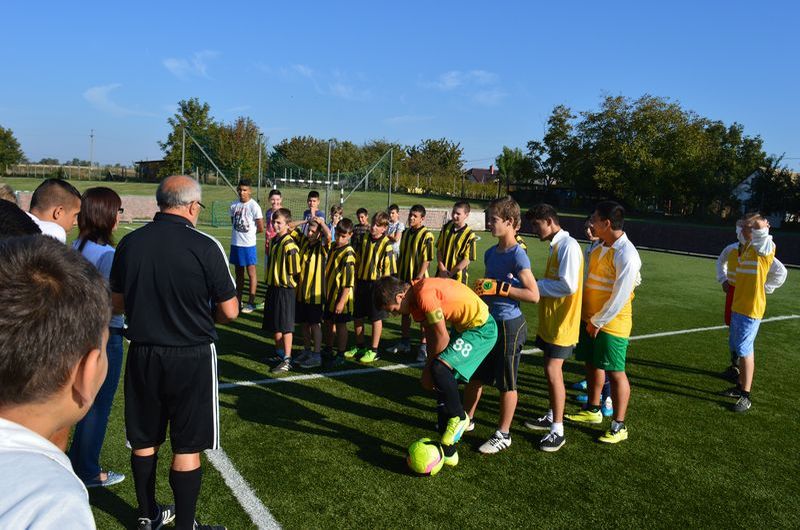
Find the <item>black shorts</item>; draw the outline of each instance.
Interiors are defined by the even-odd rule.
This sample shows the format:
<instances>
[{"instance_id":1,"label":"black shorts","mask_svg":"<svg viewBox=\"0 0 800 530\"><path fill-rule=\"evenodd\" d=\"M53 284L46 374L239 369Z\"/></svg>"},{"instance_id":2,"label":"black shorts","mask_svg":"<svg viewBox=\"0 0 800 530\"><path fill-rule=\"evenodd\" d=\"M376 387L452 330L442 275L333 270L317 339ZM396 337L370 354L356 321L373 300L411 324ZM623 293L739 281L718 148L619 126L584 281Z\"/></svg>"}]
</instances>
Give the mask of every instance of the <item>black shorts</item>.
<instances>
[{"instance_id":1,"label":"black shorts","mask_svg":"<svg viewBox=\"0 0 800 530\"><path fill-rule=\"evenodd\" d=\"M481 364L474 376L484 384L493 385L501 392L517 390L517 376L522 347L527 339L527 324L523 314L518 317L513 319L497 321L498 333L494 348Z\"/></svg>"},{"instance_id":2,"label":"black shorts","mask_svg":"<svg viewBox=\"0 0 800 530\"><path fill-rule=\"evenodd\" d=\"M545 358L560 359L566 360L572 356L575 345L569 346L561 346L549 343L545 341L539 336L536 337L535 345L542 350Z\"/></svg>"},{"instance_id":3,"label":"black shorts","mask_svg":"<svg viewBox=\"0 0 800 530\"><path fill-rule=\"evenodd\" d=\"M293 333L295 325L295 316L296 290L293 288L289 288L273 286L268 286L265 301L265 306L263 317L262 329L270 333Z\"/></svg>"},{"instance_id":4,"label":"black shorts","mask_svg":"<svg viewBox=\"0 0 800 530\"><path fill-rule=\"evenodd\" d=\"M219 445L219 419L217 358L214 344L185 347L172 347L131 344L128 351L124 380L126 436L132 448L137 449L159 446L165 442L167 428L169 424L172 452L178 454L197 453L206 449L217 449Z\"/></svg>"},{"instance_id":5,"label":"black shorts","mask_svg":"<svg viewBox=\"0 0 800 530\"><path fill-rule=\"evenodd\" d=\"M322 322L323 312L323 304L312 304L298 301L296 304L295 321L299 323L318 324Z\"/></svg>"},{"instance_id":6,"label":"black shorts","mask_svg":"<svg viewBox=\"0 0 800 530\"><path fill-rule=\"evenodd\" d=\"M343 313L338 314L325 310L323 313L323 320L327 322L340 323L346 323L352 321L352 314L343 312Z\"/></svg>"},{"instance_id":7,"label":"black shorts","mask_svg":"<svg viewBox=\"0 0 800 530\"><path fill-rule=\"evenodd\" d=\"M366 320L373 322L383 320L388 316L386 311L378 309L374 306L373 299L374 281L357 280L355 284L354 309L353 319Z\"/></svg>"}]
</instances>

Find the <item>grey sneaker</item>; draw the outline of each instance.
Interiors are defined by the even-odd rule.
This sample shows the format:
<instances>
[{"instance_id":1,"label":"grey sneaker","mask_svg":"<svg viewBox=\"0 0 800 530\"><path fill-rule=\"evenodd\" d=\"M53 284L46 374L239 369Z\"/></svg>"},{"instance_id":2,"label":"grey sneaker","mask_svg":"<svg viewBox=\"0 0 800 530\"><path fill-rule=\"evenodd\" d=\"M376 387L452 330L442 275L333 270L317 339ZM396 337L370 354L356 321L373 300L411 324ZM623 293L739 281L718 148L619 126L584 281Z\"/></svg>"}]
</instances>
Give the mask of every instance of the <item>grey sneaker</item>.
<instances>
[{"instance_id":1,"label":"grey sneaker","mask_svg":"<svg viewBox=\"0 0 800 530\"><path fill-rule=\"evenodd\" d=\"M733 411L740 413L744 413L750 409L752 405L751 400L747 397L741 395L738 400L733 407Z\"/></svg>"},{"instance_id":2,"label":"grey sneaker","mask_svg":"<svg viewBox=\"0 0 800 530\"><path fill-rule=\"evenodd\" d=\"M724 397L739 398L741 397L741 390L738 386L734 386L719 393L719 395Z\"/></svg>"},{"instance_id":3,"label":"grey sneaker","mask_svg":"<svg viewBox=\"0 0 800 530\"><path fill-rule=\"evenodd\" d=\"M426 362L427 360L427 344L424 343L419 346L417 355L416 360L418 362Z\"/></svg>"},{"instance_id":4,"label":"grey sneaker","mask_svg":"<svg viewBox=\"0 0 800 530\"><path fill-rule=\"evenodd\" d=\"M400 339L395 343L387 348L386 351L387 353L396 354L401 353L399 354L409 353L411 349L410 345L410 341L407 339Z\"/></svg>"},{"instance_id":5,"label":"grey sneaker","mask_svg":"<svg viewBox=\"0 0 800 530\"><path fill-rule=\"evenodd\" d=\"M314 353L312 352L305 358L297 364L302 368L316 368L322 366L322 358L320 353Z\"/></svg>"},{"instance_id":6,"label":"grey sneaker","mask_svg":"<svg viewBox=\"0 0 800 530\"><path fill-rule=\"evenodd\" d=\"M174 505L158 505L160 512L158 518L154 520L147 518L139 518L137 524L137 530L160 530L163 526L172 522L175 518L175 510Z\"/></svg>"},{"instance_id":7,"label":"grey sneaker","mask_svg":"<svg viewBox=\"0 0 800 530\"><path fill-rule=\"evenodd\" d=\"M545 415L535 420L523 422L525 427L531 430L545 430L549 431L552 425L552 421Z\"/></svg>"},{"instance_id":8,"label":"grey sneaker","mask_svg":"<svg viewBox=\"0 0 800 530\"><path fill-rule=\"evenodd\" d=\"M247 303L249 304L244 304L241 309L241 313L246 314L252 313L255 309L255 304L251 304Z\"/></svg>"},{"instance_id":9,"label":"grey sneaker","mask_svg":"<svg viewBox=\"0 0 800 530\"><path fill-rule=\"evenodd\" d=\"M479 447L479 451L483 454L495 454L511 446L511 438L510 433L508 436L504 435L499 431L496 431L486 442Z\"/></svg>"},{"instance_id":10,"label":"grey sneaker","mask_svg":"<svg viewBox=\"0 0 800 530\"><path fill-rule=\"evenodd\" d=\"M540 450L547 452L555 452L559 450L565 443L565 437L558 434L554 432L550 432L544 437L540 441L539 446Z\"/></svg>"},{"instance_id":11,"label":"grey sneaker","mask_svg":"<svg viewBox=\"0 0 800 530\"><path fill-rule=\"evenodd\" d=\"M271 373L284 373L290 371L291 367L291 363L292 359L290 358L286 358L274 367L271 369Z\"/></svg>"}]
</instances>

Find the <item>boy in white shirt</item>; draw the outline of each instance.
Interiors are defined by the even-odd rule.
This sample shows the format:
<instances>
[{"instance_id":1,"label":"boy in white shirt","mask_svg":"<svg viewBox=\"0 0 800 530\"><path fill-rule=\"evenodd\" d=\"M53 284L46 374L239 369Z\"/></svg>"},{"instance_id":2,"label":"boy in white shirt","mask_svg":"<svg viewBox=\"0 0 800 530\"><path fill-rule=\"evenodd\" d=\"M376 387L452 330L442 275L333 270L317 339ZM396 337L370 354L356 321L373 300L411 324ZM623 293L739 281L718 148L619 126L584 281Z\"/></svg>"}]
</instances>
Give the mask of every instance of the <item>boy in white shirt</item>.
<instances>
[{"instance_id":1,"label":"boy in white shirt","mask_svg":"<svg viewBox=\"0 0 800 530\"><path fill-rule=\"evenodd\" d=\"M249 290L248 303L241 308L242 313L251 313L255 308L255 299L257 287L257 277L256 266L257 262L256 241L256 234L264 231L262 210L256 201L251 200L251 184L249 180L243 179L238 183L237 190L239 201L232 203L230 209L230 214L232 222L232 235L230 255L230 261L235 267L236 286L237 294L240 304L243 296L244 272L246 267L249 279Z\"/></svg>"},{"instance_id":2,"label":"boy in white shirt","mask_svg":"<svg viewBox=\"0 0 800 530\"><path fill-rule=\"evenodd\" d=\"M51 178L43 181L33 193L31 200L28 214L30 218L36 222L43 234L56 239L62 243L66 243L67 235L77 223L77 218L81 204L81 195L73 185L63 179Z\"/></svg>"}]
</instances>

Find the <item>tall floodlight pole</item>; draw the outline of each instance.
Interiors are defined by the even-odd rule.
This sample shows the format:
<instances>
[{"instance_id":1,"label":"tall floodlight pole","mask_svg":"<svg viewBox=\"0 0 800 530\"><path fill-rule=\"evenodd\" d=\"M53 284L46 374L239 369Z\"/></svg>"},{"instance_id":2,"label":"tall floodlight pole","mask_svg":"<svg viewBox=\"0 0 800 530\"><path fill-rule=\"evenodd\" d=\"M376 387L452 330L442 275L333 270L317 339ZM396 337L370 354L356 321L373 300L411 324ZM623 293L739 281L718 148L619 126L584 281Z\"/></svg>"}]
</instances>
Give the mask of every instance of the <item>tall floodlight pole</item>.
<instances>
[{"instance_id":1,"label":"tall floodlight pole","mask_svg":"<svg viewBox=\"0 0 800 530\"><path fill-rule=\"evenodd\" d=\"M94 138L94 133L92 128L90 131L90 153L89 162L90 160L89 169L89 178L91 181L92 172L93 160Z\"/></svg>"},{"instance_id":2,"label":"tall floodlight pole","mask_svg":"<svg viewBox=\"0 0 800 530\"><path fill-rule=\"evenodd\" d=\"M262 175L262 151L263 133L259 133L258 138L258 174L257 197L257 202L261 201L260 200L260 191Z\"/></svg>"},{"instance_id":3,"label":"tall floodlight pole","mask_svg":"<svg viewBox=\"0 0 800 530\"><path fill-rule=\"evenodd\" d=\"M392 184L393 162L393 148L390 148L389 173L388 197L387 202L387 212L389 207L391 205L391 196Z\"/></svg>"},{"instance_id":4,"label":"tall floodlight pole","mask_svg":"<svg viewBox=\"0 0 800 530\"><path fill-rule=\"evenodd\" d=\"M185 156L186 136L186 132L185 127L182 127L182 145L181 168L181 175L185 175Z\"/></svg>"},{"instance_id":5,"label":"tall floodlight pole","mask_svg":"<svg viewBox=\"0 0 800 530\"><path fill-rule=\"evenodd\" d=\"M329 139L328 144L327 170L327 176L324 213L328 213L328 206L329 192L331 184L331 161L332 143L332 139Z\"/></svg>"}]
</instances>

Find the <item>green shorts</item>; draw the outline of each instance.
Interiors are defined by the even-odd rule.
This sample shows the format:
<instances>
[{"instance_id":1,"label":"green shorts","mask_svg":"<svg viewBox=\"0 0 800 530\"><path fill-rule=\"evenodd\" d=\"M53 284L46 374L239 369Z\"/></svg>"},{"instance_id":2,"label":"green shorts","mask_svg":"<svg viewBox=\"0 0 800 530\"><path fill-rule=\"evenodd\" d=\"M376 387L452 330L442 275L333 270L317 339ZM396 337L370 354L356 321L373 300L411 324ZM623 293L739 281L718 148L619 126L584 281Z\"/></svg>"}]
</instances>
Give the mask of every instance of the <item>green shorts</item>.
<instances>
[{"instance_id":1,"label":"green shorts","mask_svg":"<svg viewBox=\"0 0 800 530\"><path fill-rule=\"evenodd\" d=\"M490 315L485 323L479 327L466 330L462 333L453 332L450 337L450 342L438 358L450 365L457 380L463 382L468 382L474 373L492 350L497 340L498 329L494 318Z\"/></svg>"},{"instance_id":2,"label":"green shorts","mask_svg":"<svg viewBox=\"0 0 800 530\"><path fill-rule=\"evenodd\" d=\"M579 337L579 341L574 351L577 360L587 363L591 363L594 367L609 371L625 371L626 355L629 339L611 335L601 330L595 338L590 337L585 328L585 322L582 322Z\"/></svg>"}]
</instances>

